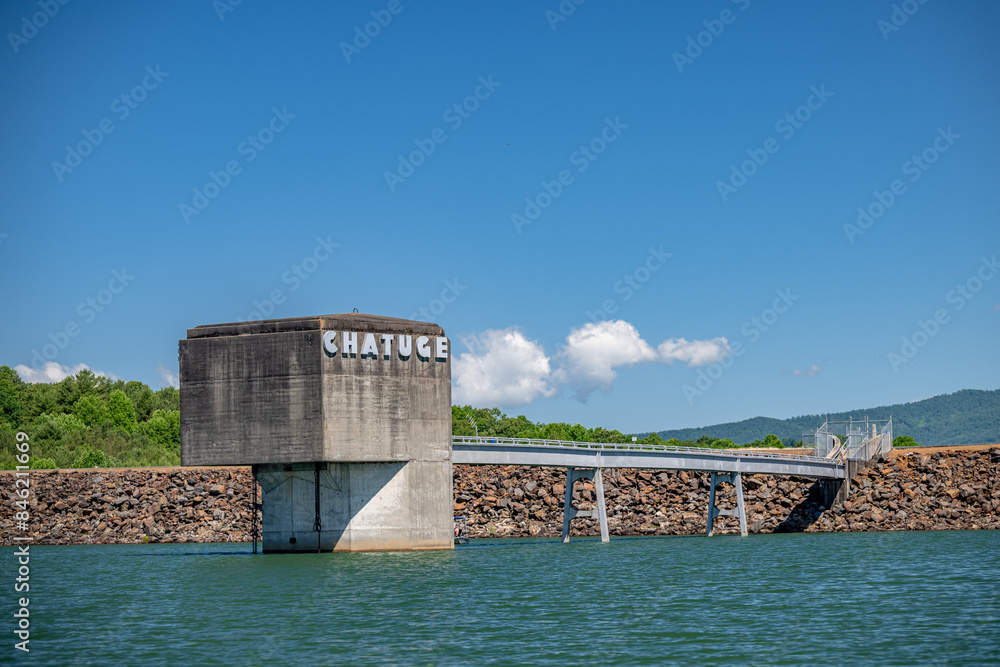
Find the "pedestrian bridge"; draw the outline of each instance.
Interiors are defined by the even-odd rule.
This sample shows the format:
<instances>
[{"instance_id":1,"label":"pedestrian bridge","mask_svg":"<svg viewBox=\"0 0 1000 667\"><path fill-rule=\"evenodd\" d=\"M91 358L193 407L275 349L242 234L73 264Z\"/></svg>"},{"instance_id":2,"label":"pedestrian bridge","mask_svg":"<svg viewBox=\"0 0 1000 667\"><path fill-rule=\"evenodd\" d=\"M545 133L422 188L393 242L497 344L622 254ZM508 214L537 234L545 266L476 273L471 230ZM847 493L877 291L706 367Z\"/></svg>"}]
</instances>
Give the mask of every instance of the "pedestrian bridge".
<instances>
[{"instance_id":1,"label":"pedestrian bridge","mask_svg":"<svg viewBox=\"0 0 1000 667\"><path fill-rule=\"evenodd\" d=\"M574 518L593 517L599 519L602 541L609 540L601 469L606 468L626 468L703 471L711 473L707 535L712 536L714 519L719 516L738 516L742 535L747 534L742 485L742 474L765 474L795 476L827 480L847 480L848 474L846 462L839 459L737 449L729 450L632 443L624 444L486 437L454 436L452 444L452 463L468 465L512 465L562 467L568 469L563 512L563 542L569 541L569 523ZM572 508L573 484L583 478L593 478L595 485L598 509L582 511ZM735 486L737 505L736 510L719 510L716 506L716 487L719 482L727 482Z\"/></svg>"}]
</instances>

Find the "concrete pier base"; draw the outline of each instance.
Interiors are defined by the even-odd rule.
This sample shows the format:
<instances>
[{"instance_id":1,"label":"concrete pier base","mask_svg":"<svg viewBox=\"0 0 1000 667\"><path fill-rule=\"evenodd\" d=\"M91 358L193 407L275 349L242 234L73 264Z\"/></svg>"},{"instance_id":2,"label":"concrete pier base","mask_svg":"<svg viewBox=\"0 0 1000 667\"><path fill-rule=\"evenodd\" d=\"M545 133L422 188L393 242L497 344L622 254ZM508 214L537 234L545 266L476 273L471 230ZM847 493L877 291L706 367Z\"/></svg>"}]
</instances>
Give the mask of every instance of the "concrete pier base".
<instances>
[{"instance_id":1,"label":"concrete pier base","mask_svg":"<svg viewBox=\"0 0 1000 667\"><path fill-rule=\"evenodd\" d=\"M868 467L871 462L862 460L847 460L845 468L846 478L841 480L830 480L824 479L818 480L821 489L824 506L827 508L831 507L835 504L840 504L847 500L851 492L851 483L860 471Z\"/></svg>"},{"instance_id":2,"label":"concrete pier base","mask_svg":"<svg viewBox=\"0 0 1000 667\"><path fill-rule=\"evenodd\" d=\"M316 491L317 464L260 464L257 478L263 491L262 514L263 553L386 551L452 549L453 545L451 512L440 510L451 505L451 462L410 461L371 463L318 463L319 495Z\"/></svg>"}]
</instances>

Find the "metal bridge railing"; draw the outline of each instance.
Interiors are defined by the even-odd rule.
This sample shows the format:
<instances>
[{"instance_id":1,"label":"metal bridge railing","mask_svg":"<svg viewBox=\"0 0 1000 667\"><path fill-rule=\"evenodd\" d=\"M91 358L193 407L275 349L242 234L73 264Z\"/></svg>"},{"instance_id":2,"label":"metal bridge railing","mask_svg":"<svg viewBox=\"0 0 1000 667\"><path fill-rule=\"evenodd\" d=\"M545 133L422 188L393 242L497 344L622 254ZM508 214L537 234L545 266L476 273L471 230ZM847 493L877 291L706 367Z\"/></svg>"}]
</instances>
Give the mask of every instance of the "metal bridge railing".
<instances>
[{"instance_id":1,"label":"metal bridge railing","mask_svg":"<svg viewBox=\"0 0 1000 667\"><path fill-rule=\"evenodd\" d=\"M871 460L887 453L892 449L892 437L893 427L891 418L887 420L870 420L866 417L864 421L827 422L816 429L802 434L803 449L812 449L814 456L828 459ZM838 424L836 431L844 436L844 442L838 443L839 437L831 433L831 424Z\"/></svg>"},{"instance_id":2,"label":"metal bridge railing","mask_svg":"<svg viewBox=\"0 0 1000 667\"><path fill-rule=\"evenodd\" d=\"M839 458L840 456L843 444L838 442L838 438L829 432L828 425L825 424L814 431L809 431L802 434L802 446L804 450L812 450L813 456L824 459Z\"/></svg>"},{"instance_id":3,"label":"metal bridge railing","mask_svg":"<svg viewBox=\"0 0 1000 667\"><path fill-rule=\"evenodd\" d=\"M774 460L804 461L830 463L830 459L824 457L781 453L748 451L740 449L719 449L633 443L597 443L554 440L463 436L453 436L453 445L533 447L574 448L592 450L637 451L671 453L691 453L718 456L731 456L735 457Z\"/></svg>"}]
</instances>

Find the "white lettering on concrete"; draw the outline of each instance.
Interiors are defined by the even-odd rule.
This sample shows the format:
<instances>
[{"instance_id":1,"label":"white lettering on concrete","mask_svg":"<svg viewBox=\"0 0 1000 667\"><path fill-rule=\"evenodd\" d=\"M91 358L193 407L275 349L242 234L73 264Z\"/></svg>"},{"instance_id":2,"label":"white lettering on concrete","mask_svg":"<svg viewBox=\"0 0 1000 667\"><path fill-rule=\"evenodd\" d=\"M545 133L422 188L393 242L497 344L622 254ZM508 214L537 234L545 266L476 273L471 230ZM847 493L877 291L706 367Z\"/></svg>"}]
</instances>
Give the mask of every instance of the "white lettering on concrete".
<instances>
[{"instance_id":1,"label":"white lettering on concrete","mask_svg":"<svg viewBox=\"0 0 1000 667\"><path fill-rule=\"evenodd\" d=\"M400 360L407 361L414 350L413 335L364 333L359 350L361 358L390 360L393 353L393 340L397 340L397 352ZM340 353L345 357L358 354L359 344L357 332L349 332L325 331L322 338L323 351L333 357ZM430 361L432 346L435 361L447 361L449 353L449 342L445 336L417 336L415 347L418 358L422 361ZM381 340L381 355L378 343ZM338 347L338 333L340 338Z\"/></svg>"},{"instance_id":2,"label":"white lettering on concrete","mask_svg":"<svg viewBox=\"0 0 1000 667\"><path fill-rule=\"evenodd\" d=\"M426 336L419 336L417 340L416 349L418 357L422 360L429 360L430 356L429 338Z\"/></svg>"},{"instance_id":3,"label":"white lettering on concrete","mask_svg":"<svg viewBox=\"0 0 1000 667\"><path fill-rule=\"evenodd\" d=\"M357 332L343 332L342 338L343 352L344 355L353 354L357 353Z\"/></svg>"},{"instance_id":4,"label":"white lettering on concrete","mask_svg":"<svg viewBox=\"0 0 1000 667\"><path fill-rule=\"evenodd\" d=\"M389 334L381 334L381 339L383 344L384 354L384 359L387 360L391 357L392 349L392 341L395 335Z\"/></svg>"},{"instance_id":5,"label":"white lettering on concrete","mask_svg":"<svg viewBox=\"0 0 1000 667\"><path fill-rule=\"evenodd\" d=\"M363 357L371 355L373 358L378 355L378 350L376 345L375 336L371 333L366 333L364 339L361 351L361 356Z\"/></svg>"},{"instance_id":6,"label":"white lettering on concrete","mask_svg":"<svg viewBox=\"0 0 1000 667\"><path fill-rule=\"evenodd\" d=\"M323 336L323 346L325 351L334 356L339 350L335 342L336 336L336 331L326 331Z\"/></svg>"},{"instance_id":7,"label":"white lettering on concrete","mask_svg":"<svg viewBox=\"0 0 1000 667\"><path fill-rule=\"evenodd\" d=\"M400 360L407 360L412 352L412 337L408 335L400 335L398 339L398 352Z\"/></svg>"}]
</instances>

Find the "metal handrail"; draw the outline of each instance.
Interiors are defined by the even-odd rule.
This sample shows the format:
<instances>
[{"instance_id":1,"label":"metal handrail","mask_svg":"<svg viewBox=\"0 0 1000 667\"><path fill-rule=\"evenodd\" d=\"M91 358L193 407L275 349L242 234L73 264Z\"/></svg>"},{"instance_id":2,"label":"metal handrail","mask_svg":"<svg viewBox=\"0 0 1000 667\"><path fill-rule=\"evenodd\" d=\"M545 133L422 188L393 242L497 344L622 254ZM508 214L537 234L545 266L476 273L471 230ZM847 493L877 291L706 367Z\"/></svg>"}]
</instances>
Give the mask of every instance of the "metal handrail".
<instances>
[{"instance_id":1,"label":"metal handrail","mask_svg":"<svg viewBox=\"0 0 1000 667\"><path fill-rule=\"evenodd\" d=\"M846 451L845 447L843 443L839 443L839 438L838 440L838 444L833 447L824 458L827 460L839 459L843 458Z\"/></svg>"},{"instance_id":2,"label":"metal handrail","mask_svg":"<svg viewBox=\"0 0 1000 667\"><path fill-rule=\"evenodd\" d=\"M453 445L460 445L464 444L527 447L557 447L596 450L676 452L732 456L744 458L788 460L810 462L832 463L830 459L822 457L766 452L752 452L743 450L702 448L680 446L631 443L598 443L570 441L491 437L453 436Z\"/></svg>"}]
</instances>

